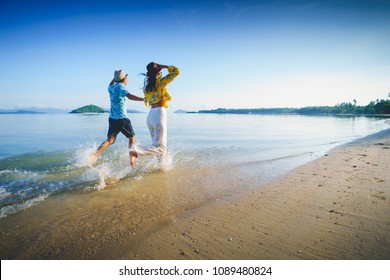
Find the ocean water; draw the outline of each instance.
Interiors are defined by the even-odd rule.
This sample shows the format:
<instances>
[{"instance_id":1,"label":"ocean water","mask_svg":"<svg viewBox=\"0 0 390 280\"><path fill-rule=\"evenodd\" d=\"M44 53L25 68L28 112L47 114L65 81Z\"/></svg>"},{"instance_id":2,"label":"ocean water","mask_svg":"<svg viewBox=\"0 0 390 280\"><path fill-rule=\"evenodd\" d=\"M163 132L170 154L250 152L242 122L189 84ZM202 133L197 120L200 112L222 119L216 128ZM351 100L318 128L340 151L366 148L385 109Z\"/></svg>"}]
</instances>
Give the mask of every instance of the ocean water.
<instances>
[{"instance_id":1,"label":"ocean water","mask_svg":"<svg viewBox=\"0 0 390 280\"><path fill-rule=\"evenodd\" d=\"M135 168L131 170L129 163L127 139L123 135L119 135L116 143L107 149L100 157L95 166L90 166L90 155L105 138L108 127L108 114L53 114L31 115L0 115L0 219L4 218L42 203L49 197L71 194L82 194L94 192L115 190L115 188L133 188L153 190L153 186L164 180L175 182L170 192L178 192L172 196L183 203L203 204L212 199L218 199L248 189L259 187L298 166L320 157L333 148L361 137L389 128L389 122L385 118L371 117L298 116L294 115L227 115L205 114L177 114L169 113L168 118L168 159L162 171L154 157L143 157L139 159ZM150 143L150 138L146 123L147 114L129 114L139 143Z\"/></svg>"}]
</instances>

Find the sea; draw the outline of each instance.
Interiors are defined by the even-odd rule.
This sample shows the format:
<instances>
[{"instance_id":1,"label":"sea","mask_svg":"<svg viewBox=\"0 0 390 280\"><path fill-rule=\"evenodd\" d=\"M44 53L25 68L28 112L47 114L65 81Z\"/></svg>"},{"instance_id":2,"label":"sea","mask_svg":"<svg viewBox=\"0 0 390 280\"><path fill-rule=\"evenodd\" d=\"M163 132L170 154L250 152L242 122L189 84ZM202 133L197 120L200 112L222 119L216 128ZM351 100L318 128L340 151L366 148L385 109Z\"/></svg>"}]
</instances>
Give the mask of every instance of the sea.
<instances>
[{"instance_id":1,"label":"sea","mask_svg":"<svg viewBox=\"0 0 390 280\"><path fill-rule=\"evenodd\" d=\"M134 169L129 166L128 141L122 134L118 136L116 143L103 152L95 164L91 164L90 154L105 140L108 127L108 114L26 114L0 115L0 220L40 205L50 197L107 192L113 192L119 188L145 195L145 191L152 194L161 184L170 185L169 193L173 201L195 207L251 189L260 187L299 166L323 156L333 148L385 129L390 127L389 119L382 117L348 116L257 115L223 114L205 114L193 113L182 114L168 113L168 159L162 166L154 156L139 157ZM132 113L128 115L136 134L137 143L146 144L151 143L149 132L146 125L147 113Z\"/></svg>"}]
</instances>

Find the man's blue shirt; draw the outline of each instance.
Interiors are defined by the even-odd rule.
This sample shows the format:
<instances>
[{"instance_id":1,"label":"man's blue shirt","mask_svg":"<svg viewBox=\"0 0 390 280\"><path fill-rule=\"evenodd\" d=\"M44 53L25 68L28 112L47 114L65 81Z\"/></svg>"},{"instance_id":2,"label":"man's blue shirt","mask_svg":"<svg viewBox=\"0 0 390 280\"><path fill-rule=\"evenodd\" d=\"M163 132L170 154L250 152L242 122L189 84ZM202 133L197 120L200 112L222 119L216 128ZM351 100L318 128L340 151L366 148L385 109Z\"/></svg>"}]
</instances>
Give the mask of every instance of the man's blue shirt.
<instances>
[{"instance_id":1,"label":"man's blue shirt","mask_svg":"<svg viewBox=\"0 0 390 280\"><path fill-rule=\"evenodd\" d=\"M108 89L110 96L111 107L110 110L110 118L113 119L120 119L127 118L126 96L128 92L125 87L122 83L117 83L113 85L109 85Z\"/></svg>"}]
</instances>

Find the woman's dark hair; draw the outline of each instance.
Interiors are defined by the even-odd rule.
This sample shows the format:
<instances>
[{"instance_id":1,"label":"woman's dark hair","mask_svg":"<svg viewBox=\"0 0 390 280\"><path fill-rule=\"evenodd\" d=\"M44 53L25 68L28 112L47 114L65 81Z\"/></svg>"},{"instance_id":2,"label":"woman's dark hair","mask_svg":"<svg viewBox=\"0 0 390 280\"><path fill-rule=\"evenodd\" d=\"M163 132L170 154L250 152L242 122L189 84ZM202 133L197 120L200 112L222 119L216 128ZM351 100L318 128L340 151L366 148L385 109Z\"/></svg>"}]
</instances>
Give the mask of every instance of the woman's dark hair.
<instances>
[{"instance_id":1,"label":"woman's dark hair","mask_svg":"<svg viewBox=\"0 0 390 280\"><path fill-rule=\"evenodd\" d=\"M150 62L147 66L146 69L148 70L146 74L142 74L146 76L144 84L144 89L147 91L155 91L156 89L156 81L157 75L161 69L157 68L159 67L155 67L154 68L155 64L154 62Z\"/></svg>"}]
</instances>

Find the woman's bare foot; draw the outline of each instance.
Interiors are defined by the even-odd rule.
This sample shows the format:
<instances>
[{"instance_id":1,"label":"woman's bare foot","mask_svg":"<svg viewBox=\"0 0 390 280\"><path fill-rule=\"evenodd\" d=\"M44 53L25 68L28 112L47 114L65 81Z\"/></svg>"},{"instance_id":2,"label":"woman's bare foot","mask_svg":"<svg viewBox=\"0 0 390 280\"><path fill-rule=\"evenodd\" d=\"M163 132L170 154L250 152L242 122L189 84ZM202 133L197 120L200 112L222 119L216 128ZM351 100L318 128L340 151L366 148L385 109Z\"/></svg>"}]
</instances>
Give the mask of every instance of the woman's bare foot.
<instances>
[{"instance_id":1,"label":"woman's bare foot","mask_svg":"<svg viewBox=\"0 0 390 280\"><path fill-rule=\"evenodd\" d=\"M136 160L138 156L138 155L135 151L131 151L129 152L130 160L130 165L133 169L134 168Z\"/></svg>"}]
</instances>

